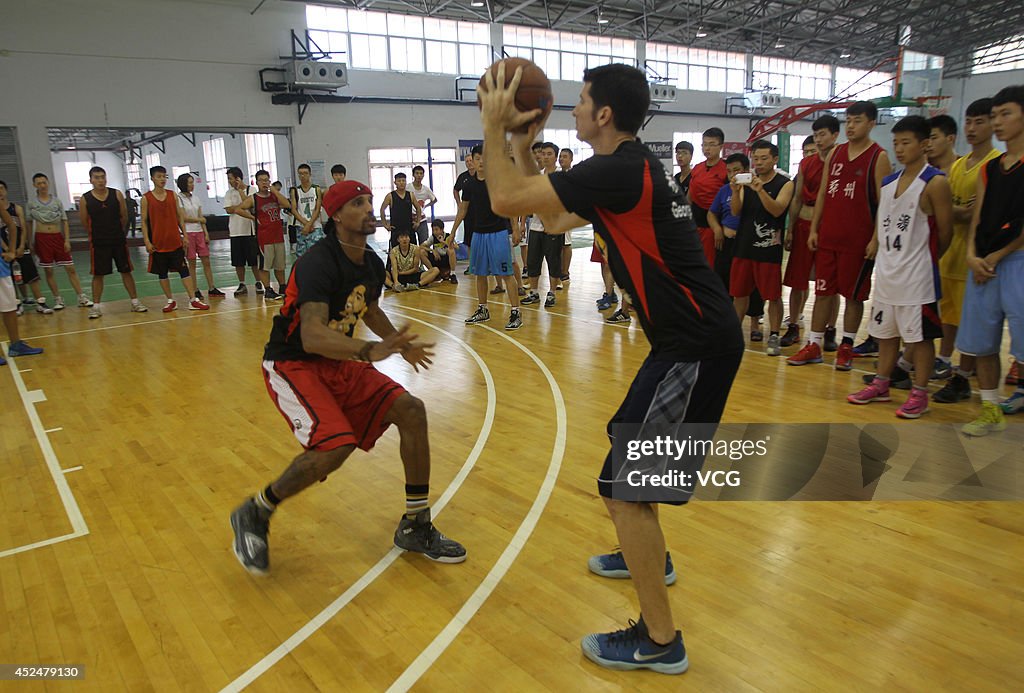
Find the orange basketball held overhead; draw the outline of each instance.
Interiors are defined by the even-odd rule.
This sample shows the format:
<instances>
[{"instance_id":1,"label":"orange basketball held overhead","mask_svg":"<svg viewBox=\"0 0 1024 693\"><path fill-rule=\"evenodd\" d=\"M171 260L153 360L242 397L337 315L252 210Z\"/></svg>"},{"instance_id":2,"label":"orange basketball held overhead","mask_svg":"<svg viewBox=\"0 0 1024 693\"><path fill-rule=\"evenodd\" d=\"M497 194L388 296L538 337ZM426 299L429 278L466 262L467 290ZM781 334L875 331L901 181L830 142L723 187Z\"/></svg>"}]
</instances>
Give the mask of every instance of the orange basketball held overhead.
<instances>
[{"instance_id":1,"label":"orange basketball held overhead","mask_svg":"<svg viewBox=\"0 0 1024 693\"><path fill-rule=\"evenodd\" d=\"M517 109L522 112L527 112L537 109L541 109L542 113L535 122L540 122L550 114L553 106L553 95L550 82L543 70L531 61L521 58L504 58L505 68L505 83L506 87L511 81L517 68L523 67L522 76L515 97L515 104ZM502 61L497 61L489 69L497 80L498 66ZM526 133L529 123L517 131ZM480 83L484 84L484 76L481 76ZM478 106L482 105L478 98Z\"/></svg>"}]
</instances>

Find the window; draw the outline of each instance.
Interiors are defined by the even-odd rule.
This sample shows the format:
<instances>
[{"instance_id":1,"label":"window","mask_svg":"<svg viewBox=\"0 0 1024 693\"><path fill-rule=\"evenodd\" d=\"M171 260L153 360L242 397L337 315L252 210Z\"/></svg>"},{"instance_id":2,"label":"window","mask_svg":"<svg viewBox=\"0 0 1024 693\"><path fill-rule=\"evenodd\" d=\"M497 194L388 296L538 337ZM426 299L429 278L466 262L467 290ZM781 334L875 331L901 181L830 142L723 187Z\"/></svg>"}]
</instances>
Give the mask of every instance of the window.
<instances>
[{"instance_id":1,"label":"window","mask_svg":"<svg viewBox=\"0 0 1024 693\"><path fill-rule=\"evenodd\" d=\"M772 57L754 56L753 85L754 90L770 89L786 97L819 101L826 101L830 97L831 75L831 66L824 64L803 62Z\"/></svg>"},{"instance_id":2,"label":"window","mask_svg":"<svg viewBox=\"0 0 1024 693\"><path fill-rule=\"evenodd\" d=\"M181 174L191 173L189 166L172 166L171 180L167 184L167 188L177 191L177 179Z\"/></svg>"},{"instance_id":3,"label":"window","mask_svg":"<svg viewBox=\"0 0 1024 693\"><path fill-rule=\"evenodd\" d=\"M151 168L161 165L159 152L154 152L145 155L145 170L144 175L146 179L146 185L149 190L153 189L152 177L149 172Z\"/></svg>"},{"instance_id":4,"label":"window","mask_svg":"<svg viewBox=\"0 0 1024 693\"><path fill-rule=\"evenodd\" d=\"M584 69L614 62L636 65L636 43L632 40L598 36L511 25L505 25L503 31L504 50L512 57L522 57L533 61L542 68L550 79L581 81Z\"/></svg>"},{"instance_id":5,"label":"window","mask_svg":"<svg viewBox=\"0 0 1024 693\"><path fill-rule=\"evenodd\" d=\"M880 72L870 72L862 70L840 67L836 67L835 96L846 97L856 100L868 100L892 96L894 75L890 73Z\"/></svg>"},{"instance_id":6,"label":"window","mask_svg":"<svg viewBox=\"0 0 1024 693\"><path fill-rule=\"evenodd\" d=\"M976 74L996 72L1010 70L1024 69L1024 33L1008 38L996 43L983 46L974 51L972 72Z\"/></svg>"},{"instance_id":7,"label":"window","mask_svg":"<svg viewBox=\"0 0 1024 693\"><path fill-rule=\"evenodd\" d=\"M566 148L573 151L573 166L577 165L583 161L593 156L593 150L591 146L577 138L577 131L574 129L549 129L544 130L542 136L542 141L548 141L556 145L560 150Z\"/></svg>"},{"instance_id":8,"label":"window","mask_svg":"<svg viewBox=\"0 0 1024 693\"><path fill-rule=\"evenodd\" d=\"M372 12L344 8L307 5L306 14L311 37L321 49L331 53L333 59L346 59L351 67L359 69L388 70L401 72L481 75L492 62L489 28L487 24L390 13Z\"/></svg>"},{"instance_id":9,"label":"window","mask_svg":"<svg viewBox=\"0 0 1024 693\"><path fill-rule=\"evenodd\" d=\"M681 89L735 93L743 93L746 82L746 56L741 53L717 51L651 42L647 44L647 67L657 75L667 79L672 84Z\"/></svg>"},{"instance_id":10,"label":"window","mask_svg":"<svg viewBox=\"0 0 1024 693\"><path fill-rule=\"evenodd\" d=\"M455 148L434 148L430 150L431 160L428 166L428 150L424 148L380 148L368 150L368 158L370 169L370 185L373 192L374 206L378 211L384 198L394 187L394 175L400 172L407 174L408 186L412 186L412 167L418 164L427 169L424 179L424 184L429 186L439 200L432 209L435 216L454 218L457 212L451 192L457 176L457 153Z\"/></svg>"},{"instance_id":11,"label":"window","mask_svg":"<svg viewBox=\"0 0 1024 693\"><path fill-rule=\"evenodd\" d=\"M203 142L203 148L208 196L212 198L223 198L228 190L226 175L227 168L223 138L213 138Z\"/></svg>"},{"instance_id":12,"label":"window","mask_svg":"<svg viewBox=\"0 0 1024 693\"><path fill-rule=\"evenodd\" d=\"M278 179L274 136L270 134L251 134L245 134L246 155L249 181L255 182L255 173L262 169L269 173L272 182Z\"/></svg>"},{"instance_id":13,"label":"window","mask_svg":"<svg viewBox=\"0 0 1024 693\"><path fill-rule=\"evenodd\" d=\"M128 187L133 188L141 192L143 190L144 180L140 164L136 162L126 163Z\"/></svg>"},{"instance_id":14,"label":"window","mask_svg":"<svg viewBox=\"0 0 1024 693\"><path fill-rule=\"evenodd\" d=\"M93 167L93 163L88 161L82 162L74 161L76 162L65 162L65 169L67 177L69 189L69 194L73 204L77 204L82 195L92 189L92 185L89 179L89 170Z\"/></svg>"}]
</instances>

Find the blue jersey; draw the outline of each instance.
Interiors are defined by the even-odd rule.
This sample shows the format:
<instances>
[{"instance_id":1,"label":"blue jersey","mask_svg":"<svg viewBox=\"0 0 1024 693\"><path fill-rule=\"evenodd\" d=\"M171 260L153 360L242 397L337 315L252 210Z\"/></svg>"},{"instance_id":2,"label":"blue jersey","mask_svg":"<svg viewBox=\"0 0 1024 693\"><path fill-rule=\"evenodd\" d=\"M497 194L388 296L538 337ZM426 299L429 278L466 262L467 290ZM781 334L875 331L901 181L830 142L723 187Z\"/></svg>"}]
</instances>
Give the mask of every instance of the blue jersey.
<instances>
[{"instance_id":1,"label":"blue jersey","mask_svg":"<svg viewBox=\"0 0 1024 693\"><path fill-rule=\"evenodd\" d=\"M738 230L740 225L740 218L732 214L731 208L732 190L729 184L725 184L717 193L709 211L715 214L722 226L734 230Z\"/></svg>"}]
</instances>

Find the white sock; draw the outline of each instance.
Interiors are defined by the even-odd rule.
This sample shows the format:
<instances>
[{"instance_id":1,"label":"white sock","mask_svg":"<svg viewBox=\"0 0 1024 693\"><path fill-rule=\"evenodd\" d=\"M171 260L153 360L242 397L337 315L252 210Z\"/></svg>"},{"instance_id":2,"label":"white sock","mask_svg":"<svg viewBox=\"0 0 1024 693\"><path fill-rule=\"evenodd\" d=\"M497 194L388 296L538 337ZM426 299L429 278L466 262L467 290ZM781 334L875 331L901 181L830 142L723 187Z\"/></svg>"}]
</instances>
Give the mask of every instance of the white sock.
<instances>
[{"instance_id":1,"label":"white sock","mask_svg":"<svg viewBox=\"0 0 1024 693\"><path fill-rule=\"evenodd\" d=\"M981 397L983 402L990 402L993 404L999 404L999 393L997 389L993 389L989 390L981 389Z\"/></svg>"},{"instance_id":2,"label":"white sock","mask_svg":"<svg viewBox=\"0 0 1024 693\"><path fill-rule=\"evenodd\" d=\"M818 345L819 347L822 346L824 338L824 332L819 332L811 331L809 334L809 343Z\"/></svg>"},{"instance_id":3,"label":"white sock","mask_svg":"<svg viewBox=\"0 0 1024 693\"><path fill-rule=\"evenodd\" d=\"M98 302L94 302L94 306L93 307L97 310L101 310L102 308L102 303Z\"/></svg>"},{"instance_id":4,"label":"white sock","mask_svg":"<svg viewBox=\"0 0 1024 693\"><path fill-rule=\"evenodd\" d=\"M37 299L37 304L44 306L46 305L47 301L46 297L44 296Z\"/></svg>"},{"instance_id":5,"label":"white sock","mask_svg":"<svg viewBox=\"0 0 1024 693\"><path fill-rule=\"evenodd\" d=\"M136 305L140 302L138 298L132 298L131 301L132 305ZM97 306L101 304L97 303L96 303Z\"/></svg>"},{"instance_id":6,"label":"white sock","mask_svg":"<svg viewBox=\"0 0 1024 693\"><path fill-rule=\"evenodd\" d=\"M914 371L914 367L912 363L908 361L901 355L897 361L897 365L906 372L910 373Z\"/></svg>"}]
</instances>

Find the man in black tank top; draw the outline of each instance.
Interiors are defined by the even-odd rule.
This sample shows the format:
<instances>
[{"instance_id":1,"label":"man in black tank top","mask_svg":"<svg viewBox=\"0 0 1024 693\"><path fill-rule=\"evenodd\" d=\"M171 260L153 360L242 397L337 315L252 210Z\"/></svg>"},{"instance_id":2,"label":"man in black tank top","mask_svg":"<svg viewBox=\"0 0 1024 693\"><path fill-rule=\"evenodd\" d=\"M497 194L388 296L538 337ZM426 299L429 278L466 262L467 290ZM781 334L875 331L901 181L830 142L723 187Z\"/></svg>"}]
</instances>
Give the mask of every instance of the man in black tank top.
<instances>
[{"instance_id":1,"label":"man in black tank top","mask_svg":"<svg viewBox=\"0 0 1024 693\"><path fill-rule=\"evenodd\" d=\"M380 218L382 223L390 232L389 250L397 245L399 232L405 230L412 232L414 218L418 217L421 208L414 195L406 189L407 179L406 174L400 172L394 177L395 189L385 196L380 209ZM390 207L390 224L385 219L385 211Z\"/></svg>"},{"instance_id":2,"label":"man in black tank top","mask_svg":"<svg viewBox=\"0 0 1024 693\"><path fill-rule=\"evenodd\" d=\"M94 304L89 313L89 319L96 319L102 316L102 296L105 276L111 273L115 264L131 301L131 312L147 312L147 308L138 299L126 241L127 208L124 196L119 190L107 187L105 169L95 165L89 173L92 190L83 195L79 208L80 222L89 231L93 296Z\"/></svg>"},{"instance_id":3,"label":"man in black tank top","mask_svg":"<svg viewBox=\"0 0 1024 693\"><path fill-rule=\"evenodd\" d=\"M767 356L781 356L780 334L783 308L782 299L782 261L786 214L793 195L794 187L790 179L775 170L779 154L777 146L765 140L759 140L752 145L752 159L754 174L749 185L738 185L733 182L732 213L740 219L731 270L729 292L733 298L737 315L741 321L746 313L751 295L756 289L769 305L770 332L765 351Z\"/></svg>"}]
</instances>

